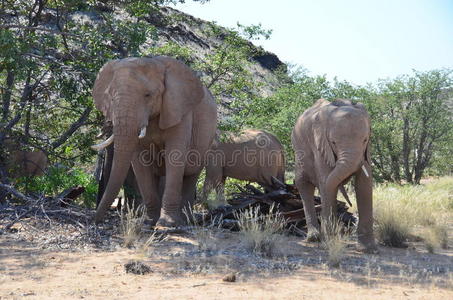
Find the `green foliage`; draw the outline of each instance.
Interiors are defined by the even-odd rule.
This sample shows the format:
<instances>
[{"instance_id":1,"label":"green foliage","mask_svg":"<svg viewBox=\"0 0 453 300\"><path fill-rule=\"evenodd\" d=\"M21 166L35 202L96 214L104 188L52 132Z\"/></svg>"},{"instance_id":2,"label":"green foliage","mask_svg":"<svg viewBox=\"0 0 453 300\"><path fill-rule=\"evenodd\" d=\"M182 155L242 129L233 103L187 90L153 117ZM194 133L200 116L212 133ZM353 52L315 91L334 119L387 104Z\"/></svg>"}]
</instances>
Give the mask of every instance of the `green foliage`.
<instances>
[{"instance_id":1,"label":"green foliage","mask_svg":"<svg viewBox=\"0 0 453 300\"><path fill-rule=\"evenodd\" d=\"M0 118L0 146L6 137L12 137L24 148L32 149L37 148L45 150L49 155L51 161L61 163L69 167L81 164L85 165L93 163L94 152L89 149L103 121L99 113L94 110L91 92L95 76L103 64L108 60L130 56L141 56L147 54L165 54L184 59L192 55L187 49L170 43L161 48L148 45L158 38L156 27L146 21L145 17L158 12L161 5L183 3L182 0L163 0L147 1L141 0L107 1L55 0L51 1L27 0L1 1L2 20L0 32L0 77L2 110ZM0 155L0 169L7 158L3 151ZM43 187L43 191L48 191L48 187ZM56 26L49 27L49 22ZM160 18L166 17L159 13Z\"/></svg>"},{"instance_id":2,"label":"green foliage","mask_svg":"<svg viewBox=\"0 0 453 300\"><path fill-rule=\"evenodd\" d=\"M204 59L194 64L194 69L199 70L203 75L202 80L218 100L222 98L227 98L229 99L219 104L231 112L231 114L219 120L218 129L229 131L239 129L243 126L234 119L234 115L239 113L246 108L247 105L258 97L261 85L255 81L249 70L253 57L259 52L247 39L269 38L271 31L262 29L261 25L256 25L246 26L238 24L237 28L233 29L227 29L220 27L214 23L210 23L204 30L204 34L219 41L211 52L206 55Z\"/></svg>"},{"instance_id":3,"label":"green foliage","mask_svg":"<svg viewBox=\"0 0 453 300\"><path fill-rule=\"evenodd\" d=\"M453 92L451 88L453 79L451 70L433 70L425 72L416 72L412 75L405 75L392 80L379 81L377 88L377 92L364 99L373 120L372 128L373 132L372 142L374 153L373 162L376 168L378 179L395 181L399 182L403 179L411 183L419 183L426 169L431 166L434 158L437 165L438 174L451 172L451 152L453 140L453 124L451 103L453 98Z\"/></svg>"},{"instance_id":4,"label":"green foliage","mask_svg":"<svg viewBox=\"0 0 453 300\"><path fill-rule=\"evenodd\" d=\"M195 70L217 99L221 113L218 127L222 130L236 131L249 127L264 129L273 133L282 141L286 151L288 165L292 165L293 157L290 139L291 131L298 116L319 98L347 98L364 102L371 114L374 174L378 180L418 182L424 174L435 175L451 173L453 163L452 81L451 70L438 70L419 72L367 86L356 86L346 81L328 81L326 76L310 76L307 71L299 68L275 71L276 83L270 96L262 97L263 83L258 83L250 71L253 58L262 54L263 50L253 46L250 41L270 37L272 31L264 29L261 24L225 29L213 23L198 24L195 19L162 11L162 5L184 3L184 0L86 0L16 0L0 2L2 14L0 33L0 78L2 110L0 117L0 146L6 137L15 137L22 148L31 149L39 148L49 153L51 162L58 162L70 168L93 164L94 152L89 149L103 121L101 115L94 109L91 92L96 73L107 60L131 56L168 55L184 61ZM168 29L178 22L197 23L197 34L210 39L210 51L199 53L175 38L162 43L162 32L157 23ZM62 187L57 184L57 175L49 175L42 179L33 179L29 189L37 192L40 188L32 182L42 180L44 193L58 193ZM72 170L73 181L63 176L68 183L82 182L82 174ZM0 153L0 168L7 158L4 153ZM234 185L228 183L227 190L235 190Z\"/></svg>"},{"instance_id":5,"label":"green foliage","mask_svg":"<svg viewBox=\"0 0 453 300\"><path fill-rule=\"evenodd\" d=\"M253 127L267 130L275 134L284 145L287 155L287 162L291 166L293 162L293 153L290 138L292 129L298 117L319 98L333 99L344 98L362 102L366 105L372 121L372 137L373 163L375 167L375 178L379 181L400 181L404 179L409 182L418 183L427 169L430 174L441 175L451 173L453 134L452 109L452 70L436 70L425 72L416 72L411 76L407 75L391 80L381 81L377 85L355 86L345 81L339 81L335 78L331 83L324 76L309 76L305 70L295 69L290 75L290 80L281 86L272 96L264 98L256 98L246 103L245 108L233 117L233 122L241 127Z\"/></svg>"},{"instance_id":6,"label":"green foliage","mask_svg":"<svg viewBox=\"0 0 453 300\"><path fill-rule=\"evenodd\" d=\"M85 187L85 191L78 200L88 207L95 207L98 185L93 176L88 174L79 168L69 169L65 167L50 167L44 176L29 177L23 177L18 179L16 185L19 189L23 189L30 193L38 194L46 196L54 196L62 192L67 189L77 186L81 186Z\"/></svg>"},{"instance_id":7,"label":"green foliage","mask_svg":"<svg viewBox=\"0 0 453 300\"><path fill-rule=\"evenodd\" d=\"M176 43L176 42L171 41L160 47L152 47L144 51L144 55L150 55L148 56L157 55L163 55L172 57L185 62L189 64L192 62L193 58L194 55L193 50L188 47L182 46Z\"/></svg>"}]
</instances>

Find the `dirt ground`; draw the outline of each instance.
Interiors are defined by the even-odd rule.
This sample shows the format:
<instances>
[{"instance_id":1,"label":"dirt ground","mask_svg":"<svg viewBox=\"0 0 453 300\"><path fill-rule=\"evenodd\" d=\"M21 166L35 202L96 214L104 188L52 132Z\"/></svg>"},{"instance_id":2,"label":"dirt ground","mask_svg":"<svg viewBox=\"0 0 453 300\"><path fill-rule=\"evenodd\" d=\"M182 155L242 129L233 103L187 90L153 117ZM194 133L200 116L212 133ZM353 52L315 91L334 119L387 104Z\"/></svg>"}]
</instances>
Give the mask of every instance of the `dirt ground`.
<instances>
[{"instance_id":1,"label":"dirt ground","mask_svg":"<svg viewBox=\"0 0 453 300\"><path fill-rule=\"evenodd\" d=\"M24 225L18 225L14 231L0 235L0 299L178 299L401 299L453 299L453 252L451 248L432 254L427 253L421 243L413 242L405 249L381 247L379 255L368 255L358 252L352 240L348 246L346 256L338 268L329 268L326 263L326 252L319 245L306 243L297 237L286 237L279 256L268 258L252 253L244 248L239 233L205 231L166 235L164 241L156 241L145 247L139 243L131 250L116 244L108 249L97 245L71 251L47 246L42 248L42 243L36 243L29 237L20 234ZM140 261L151 268L151 273L140 275L127 273L124 265L131 260ZM236 275L236 282L223 282L223 278L231 273Z\"/></svg>"}]
</instances>

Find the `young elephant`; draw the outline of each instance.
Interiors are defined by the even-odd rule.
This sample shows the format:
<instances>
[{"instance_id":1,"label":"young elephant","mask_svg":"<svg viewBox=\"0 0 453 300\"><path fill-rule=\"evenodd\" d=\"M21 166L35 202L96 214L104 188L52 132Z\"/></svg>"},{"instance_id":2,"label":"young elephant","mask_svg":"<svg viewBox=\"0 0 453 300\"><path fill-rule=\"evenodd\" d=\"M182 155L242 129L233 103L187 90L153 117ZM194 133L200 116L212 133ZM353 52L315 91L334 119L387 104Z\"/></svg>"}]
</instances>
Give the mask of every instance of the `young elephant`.
<instances>
[{"instance_id":1,"label":"young elephant","mask_svg":"<svg viewBox=\"0 0 453 300\"><path fill-rule=\"evenodd\" d=\"M6 139L3 144L6 150L9 152L9 156L6 162L6 166L8 171L11 178L39 176L44 174L44 172L48 165L48 158L46 154L41 150L23 150L20 148L20 144L15 142L11 139Z\"/></svg>"},{"instance_id":2,"label":"young elephant","mask_svg":"<svg viewBox=\"0 0 453 300\"><path fill-rule=\"evenodd\" d=\"M223 191L225 179L229 177L258 183L267 189L271 189L274 184L271 177L276 177L279 181L284 182L284 178L285 166L283 148L278 139L272 134L259 130L246 130L239 135L233 135L227 138L226 142L216 142L207 156L206 175L203 190L203 200L205 200L212 188L216 188L217 198L223 198Z\"/></svg>"},{"instance_id":3,"label":"young elephant","mask_svg":"<svg viewBox=\"0 0 453 300\"><path fill-rule=\"evenodd\" d=\"M347 182L351 176L355 177L354 182L359 215L358 234L359 243L368 250L374 251L376 247L373 232L371 159L369 146L370 132L370 119L364 106L360 103L353 103L348 100L336 100L332 103L321 98L310 108L305 111L298 119L292 132L291 138L296 157L296 175L295 182L303 201L308 231L308 240L319 239L319 226L316 216L313 198L315 186L319 189L322 201L322 222L327 222L332 212L336 212L336 199L338 188Z\"/></svg>"}]
</instances>

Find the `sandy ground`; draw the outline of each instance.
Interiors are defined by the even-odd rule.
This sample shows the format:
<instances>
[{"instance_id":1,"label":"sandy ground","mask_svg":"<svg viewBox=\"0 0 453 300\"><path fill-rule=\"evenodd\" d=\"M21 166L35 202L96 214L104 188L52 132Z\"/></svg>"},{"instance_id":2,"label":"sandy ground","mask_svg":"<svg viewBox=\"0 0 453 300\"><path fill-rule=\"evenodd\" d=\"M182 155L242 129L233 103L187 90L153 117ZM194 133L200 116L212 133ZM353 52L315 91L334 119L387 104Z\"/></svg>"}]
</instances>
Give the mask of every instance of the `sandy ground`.
<instances>
[{"instance_id":1,"label":"sandy ground","mask_svg":"<svg viewBox=\"0 0 453 300\"><path fill-rule=\"evenodd\" d=\"M453 299L453 252L451 248L434 254L429 254L415 243L407 249L398 249L381 247L379 255L365 255L356 251L352 241L346 256L339 269L331 269L325 265L325 252L318 245L308 244L295 237L287 237L287 257L269 259L246 253L241 247L241 236L237 233L223 233L211 236L211 250L199 250L200 236L196 234L182 235L169 235L165 241L143 248L127 249L119 247L111 251L93 249L75 252L47 250L34 247L25 241L15 240L11 234L0 235L0 299L193 299L446 299ZM151 267L152 272L144 275L126 273L124 265L132 259L142 261ZM223 278L232 272L238 275L236 282L223 282Z\"/></svg>"}]
</instances>

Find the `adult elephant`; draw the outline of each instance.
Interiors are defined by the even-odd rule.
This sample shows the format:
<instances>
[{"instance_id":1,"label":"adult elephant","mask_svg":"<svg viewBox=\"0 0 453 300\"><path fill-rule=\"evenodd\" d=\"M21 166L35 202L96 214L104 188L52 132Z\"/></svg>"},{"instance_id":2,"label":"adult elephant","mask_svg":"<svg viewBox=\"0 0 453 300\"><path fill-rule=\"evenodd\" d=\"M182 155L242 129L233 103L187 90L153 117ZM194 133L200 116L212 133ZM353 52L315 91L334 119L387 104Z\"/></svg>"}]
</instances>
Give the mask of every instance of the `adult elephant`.
<instances>
[{"instance_id":1,"label":"adult elephant","mask_svg":"<svg viewBox=\"0 0 453 300\"><path fill-rule=\"evenodd\" d=\"M313 198L315 186L319 189L322 201L322 207L321 218L322 222L328 221L332 213L336 211L336 199L338 188L345 184L353 175L359 216L358 233L358 242L368 250L374 250L376 247L373 232L372 186L370 150L370 118L364 106L360 103L354 103L348 100L336 100L332 102L320 99L310 108L305 111L298 119L292 132L291 138L296 158L296 167L295 182L303 201L308 231L307 240L314 240L319 238L319 224L316 217Z\"/></svg>"},{"instance_id":2,"label":"adult elephant","mask_svg":"<svg viewBox=\"0 0 453 300\"><path fill-rule=\"evenodd\" d=\"M173 58L158 56L150 58L131 58L110 61L103 66L98 75L93 88L93 96L96 106L113 125L113 134L104 142L94 147L99 150L114 142L113 164L107 186L97 209L95 217L95 222L100 222L122 186L131 163L137 180L141 195L151 219L160 226L176 226L183 223L182 208L193 203L195 197L196 183L199 174L204 166L204 155L211 145L216 131L217 109L212 96L189 67ZM162 198L158 194L158 180L165 175L165 184Z\"/></svg>"},{"instance_id":3,"label":"adult elephant","mask_svg":"<svg viewBox=\"0 0 453 300\"><path fill-rule=\"evenodd\" d=\"M215 187L217 194L217 198L223 198L223 189L226 178L229 177L249 181L256 182L268 190L272 189L274 184L272 176L284 183L285 163L283 148L279 140L273 135L264 131L252 129L248 129L237 135L229 135L224 142L216 142L207 156L206 175L203 188L203 199L206 199L210 191Z\"/></svg>"}]
</instances>

